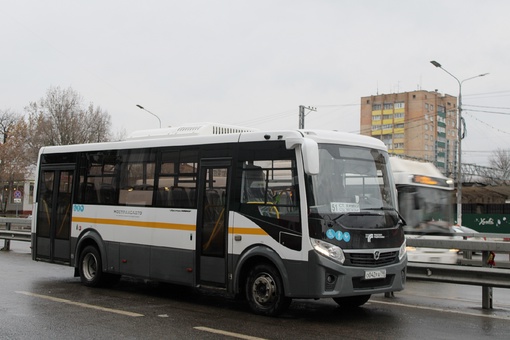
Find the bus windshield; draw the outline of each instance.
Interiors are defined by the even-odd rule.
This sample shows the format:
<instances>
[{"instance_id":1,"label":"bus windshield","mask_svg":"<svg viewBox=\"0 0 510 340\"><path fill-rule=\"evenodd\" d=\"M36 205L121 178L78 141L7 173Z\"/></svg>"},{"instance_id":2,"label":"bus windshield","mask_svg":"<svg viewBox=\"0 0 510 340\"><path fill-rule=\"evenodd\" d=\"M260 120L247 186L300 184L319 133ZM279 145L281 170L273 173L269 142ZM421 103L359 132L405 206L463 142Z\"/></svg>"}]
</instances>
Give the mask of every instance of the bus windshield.
<instances>
[{"instance_id":1,"label":"bus windshield","mask_svg":"<svg viewBox=\"0 0 510 340\"><path fill-rule=\"evenodd\" d=\"M310 211L321 215L326 214L331 216L371 210L395 210L396 205L395 194L392 189L393 180L388 167L388 157L386 153L380 150L332 144L319 144L320 174L311 176Z\"/></svg>"}]
</instances>

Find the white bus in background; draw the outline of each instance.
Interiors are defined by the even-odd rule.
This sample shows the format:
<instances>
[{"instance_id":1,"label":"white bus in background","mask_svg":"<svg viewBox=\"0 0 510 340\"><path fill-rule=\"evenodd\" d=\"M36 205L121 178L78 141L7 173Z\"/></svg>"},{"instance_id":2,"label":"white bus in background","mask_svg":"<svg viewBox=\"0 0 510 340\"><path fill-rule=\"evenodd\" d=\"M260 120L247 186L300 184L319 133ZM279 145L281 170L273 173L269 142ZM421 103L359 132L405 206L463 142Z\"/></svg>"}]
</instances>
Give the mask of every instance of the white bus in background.
<instances>
[{"instance_id":1,"label":"white bus in background","mask_svg":"<svg viewBox=\"0 0 510 340\"><path fill-rule=\"evenodd\" d=\"M222 289L227 295L245 297L254 313L274 316L284 311L293 298L332 298L343 307L361 306L374 294L402 290L405 284L407 258L403 223L396 210L396 195L387 152L383 143L373 138L330 131L297 130L293 131L252 131L242 128L205 124L137 133L130 139L120 142L48 147L40 149L32 230L32 256L34 260L70 265L86 286L100 286L114 283L123 275L202 288Z\"/></svg>"},{"instance_id":2,"label":"white bus in background","mask_svg":"<svg viewBox=\"0 0 510 340\"><path fill-rule=\"evenodd\" d=\"M452 236L440 236L441 233L453 233L453 180L444 176L432 163L400 158L392 155L390 159L398 196L398 209L406 223L405 230L408 237L443 238ZM412 262L424 262L457 263L457 249L421 248L417 249L408 247L408 260Z\"/></svg>"}]
</instances>

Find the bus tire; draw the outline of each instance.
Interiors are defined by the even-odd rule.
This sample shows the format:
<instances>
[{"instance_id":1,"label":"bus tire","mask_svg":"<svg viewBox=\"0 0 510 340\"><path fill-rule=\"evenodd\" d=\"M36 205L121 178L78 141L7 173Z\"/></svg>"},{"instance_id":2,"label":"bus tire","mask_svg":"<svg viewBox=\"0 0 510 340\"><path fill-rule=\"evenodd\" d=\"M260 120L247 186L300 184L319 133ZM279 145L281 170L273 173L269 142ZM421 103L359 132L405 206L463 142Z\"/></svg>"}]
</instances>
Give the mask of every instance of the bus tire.
<instances>
[{"instance_id":1,"label":"bus tire","mask_svg":"<svg viewBox=\"0 0 510 340\"><path fill-rule=\"evenodd\" d=\"M370 299L371 295L369 294L367 295L351 296L345 297L341 297L333 298L333 299L336 303L342 307L349 308L355 308L363 305Z\"/></svg>"},{"instance_id":2,"label":"bus tire","mask_svg":"<svg viewBox=\"0 0 510 340\"><path fill-rule=\"evenodd\" d=\"M86 286L93 287L98 287L103 285L105 277L102 268L101 256L98 249L94 246L89 245L84 248L80 255L79 261L78 265L81 282Z\"/></svg>"},{"instance_id":3,"label":"bus tire","mask_svg":"<svg viewBox=\"0 0 510 340\"><path fill-rule=\"evenodd\" d=\"M280 314L286 310L291 303L292 299L284 295L283 283L280 275L278 271L274 266L266 264L260 264L253 267L249 273L246 282L246 296L251 310L256 314L270 316L275 316Z\"/></svg>"}]
</instances>

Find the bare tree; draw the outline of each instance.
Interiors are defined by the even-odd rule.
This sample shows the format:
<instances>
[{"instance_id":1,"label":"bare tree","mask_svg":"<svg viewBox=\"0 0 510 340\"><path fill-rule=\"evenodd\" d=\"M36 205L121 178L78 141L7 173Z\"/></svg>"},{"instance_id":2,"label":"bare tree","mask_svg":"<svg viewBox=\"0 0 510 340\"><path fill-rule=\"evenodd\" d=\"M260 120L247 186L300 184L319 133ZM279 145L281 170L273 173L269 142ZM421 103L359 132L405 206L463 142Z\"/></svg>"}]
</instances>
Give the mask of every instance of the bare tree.
<instances>
[{"instance_id":1,"label":"bare tree","mask_svg":"<svg viewBox=\"0 0 510 340\"><path fill-rule=\"evenodd\" d=\"M25 175L30 171L30 165L34 165L30 155L26 151L25 143L27 138L27 132L25 120L19 119L9 130L11 133L7 135L0 147L0 181L13 181L24 180Z\"/></svg>"},{"instance_id":2,"label":"bare tree","mask_svg":"<svg viewBox=\"0 0 510 340\"><path fill-rule=\"evenodd\" d=\"M22 179L26 171L27 164L25 160L25 152L17 145L23 145L24 139L24 133L23 129L24 121L20 114L8 110L0 111L0 133L1 137L0 150L0 181L9 181Z\"/></svg>"},{"instance_id":3,"label":"bare tree","mask_svg":"<svg viewBox=\"0 0 510 340\"><path fill-rule=\"evenodd\" d=\"M19 114L7 109L8 110L0 110L0 134L2 141L2 143L6 143L7 140L11 131L18 121L22 119L22 116Z\"/></svg>"},{"instance_id":4,"label":"bare tree","mask_svg":"<svg viewBox=\"0 0 510 340\"><path fill-rule=\"evenodd\" d=\"M9 195L13 193L14 183L24 181L32 168L29 166L33 163L26 151L25 143L27 134L26 123L23 119L19 118L16 122L4 125L0 124L3 135L3 142L0 146L0 180L2 191L2 200L1 211L5 213L7 209L7 205L9 200ZM7 122L3 119L2 123ZM3 190L5 187L6 191Z\"/></svg>"},{"instance_id":5,"label":"bare tree","mask_svg":"<svg viewBox=\"0 0 510 340\"><path fill-rule=\"evenodd\" d=\"M502 184L506 185L510 183L510 150L498 148L497 150L493 151L489 159L490 166L496 170L493 176L499 180L497 180L498 184Z\"/></svg>"},{"instance_id":6,"label":"bare tree","mask_svg":"<svg viewBox=\"0 0 510 340\"><path fill-rule=\"evenodd\" d=\"M25 108L29 115L29 120L28 127L31 132L29 145L34 150L38 150L40 147L48 145L64 145L106 141L110 140L111 119L108 113L90 103L87 107L83 107L83 99L77 92L70 88L64 90L59 87L51 87L47 92L45 97L41 98L38 102L32 102Z\"/></svg>"},{"instance_id":7,"label":"bare tree","mask_svg":"<svg viewBox=\"0 0 510 340\"><path fill-rule=\"evenodd\" d=\"M95 108L91 102L85 112L85 119L87 126L85 133L84 139L88 142L99 142L111 140L111 119L108 113L102 110L99 106L96 107Z\"/></svg>"}]
</instances>

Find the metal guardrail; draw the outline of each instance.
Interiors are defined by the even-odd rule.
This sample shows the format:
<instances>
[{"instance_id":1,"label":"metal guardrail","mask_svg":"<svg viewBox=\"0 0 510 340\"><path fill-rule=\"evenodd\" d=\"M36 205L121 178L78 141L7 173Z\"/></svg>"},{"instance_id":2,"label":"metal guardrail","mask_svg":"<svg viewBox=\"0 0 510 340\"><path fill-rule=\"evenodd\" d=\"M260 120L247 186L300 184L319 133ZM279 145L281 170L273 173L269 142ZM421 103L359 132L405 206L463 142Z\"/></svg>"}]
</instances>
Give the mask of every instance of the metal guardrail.
<instances>
[{"instance_id":1,"label":"metal guardrail","mask_svg":"<svg viewBox=\"0 0 510 340\"><path fill-rule=\"evenodd\" d=\"M432 248L453 249L457 249L461 250L465 253L478 252L482 252L482 259L477 263L471 259L469 262L470 266L462 265L451 265L430 263L408 262L407 273L407 277L411 279L440 282L482 286L482 308L487 309L493 309L493 287L504 288L510 288L510 269L504 268L497 268L489 266L488 261L490 252L510 254L510 242L502 241L510 238L509 234L485 234L481 233L473 234L463 234L452 234L446 237L428 237L428 235L419 236L413 235L406 238L407 246ZM473 240L458 238L459 236L466 237L476 237L477 239ZM448 239L449 236L455 236L456 238Z\"/></svg>"},{"instance_id":2,"label":"metal guardrail","mask_svg":"<svg viewBox=\"0 0 510 340\"><path fill-rule=\"evenodd\" d=\"M32 221L30 218L12 218L0 217L0 225L5 225L5 230L0 229L0 239L4 239L4 247L0 249L6 251L10 250L10 240L20 241L24 241L31 242L31 233L30 229L24 230L26 227L30 228ZM13 225L14 226L18 227L18 230L12 230Z\"/></svg>"}]
</instances>

